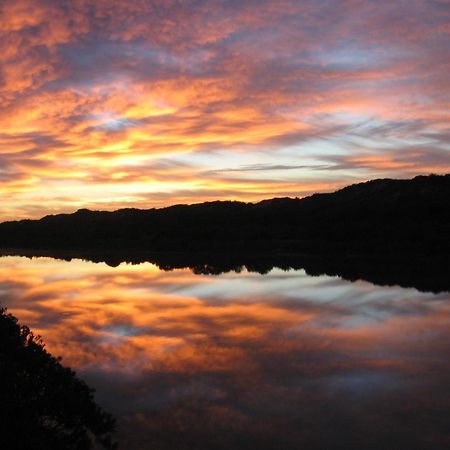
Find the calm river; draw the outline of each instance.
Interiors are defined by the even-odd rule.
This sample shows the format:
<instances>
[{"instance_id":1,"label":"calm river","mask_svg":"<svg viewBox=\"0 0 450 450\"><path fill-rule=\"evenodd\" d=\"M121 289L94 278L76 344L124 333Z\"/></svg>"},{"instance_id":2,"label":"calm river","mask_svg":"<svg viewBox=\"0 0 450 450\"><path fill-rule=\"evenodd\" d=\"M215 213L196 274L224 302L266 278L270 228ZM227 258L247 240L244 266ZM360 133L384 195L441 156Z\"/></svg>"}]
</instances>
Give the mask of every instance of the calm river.
<instances>
[{"instance_id":1,"label":"calm river","mask_svg":"<svg viewBox=\"0 0 450 450\"><path fill-rule=\"evenodd\" d=\"M450 448L450 293L434 294L396 287L379 287L364 281L351 282L328 276L310 277L303 272L275 269L264 275L244 271L213 275L196 275L188 269L164 271L149 263L114 267L78 260L68 262L45 258L2 257L0 261L0 304L43 338L49 352L59 357L95 390L97 402L117 418L119 447L126 450L158 449L228 449L336 449L437 450Z\"/></svg>"}]
</instances>

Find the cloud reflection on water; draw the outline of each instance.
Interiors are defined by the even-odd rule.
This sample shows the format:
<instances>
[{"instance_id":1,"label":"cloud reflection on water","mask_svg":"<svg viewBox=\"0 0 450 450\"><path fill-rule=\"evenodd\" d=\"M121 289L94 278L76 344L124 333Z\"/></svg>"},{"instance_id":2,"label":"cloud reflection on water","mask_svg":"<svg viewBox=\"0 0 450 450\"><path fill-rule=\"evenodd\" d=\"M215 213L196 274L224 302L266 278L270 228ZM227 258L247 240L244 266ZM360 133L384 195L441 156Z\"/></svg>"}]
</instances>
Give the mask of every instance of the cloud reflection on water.
<instances>
[{"instance_id":1,"label":"cloud reflection on water","mask_svg":"<svg viewBox=\"0 0 450 450\"><path fill-rule=\"evenodd\" d=\"M303 272L273 270L268 275L227 273L218 277L193 275L188 269L162 273L152 264L122 265L116 268L74 260L70 263L44 258L30 260L9 256L0 261L0 303L44 338L50 353L64 356L64 363L73 367L96 389L99 402L119 418L122 448L224 449L229 448L350 448L444 448L450 441L450 426L446 418L450 409L450 296L447 292L437 295L420 293L413 289L376 287L366 282L349 283L333 277L309 277Z\"/></svg>"}]
</instances>

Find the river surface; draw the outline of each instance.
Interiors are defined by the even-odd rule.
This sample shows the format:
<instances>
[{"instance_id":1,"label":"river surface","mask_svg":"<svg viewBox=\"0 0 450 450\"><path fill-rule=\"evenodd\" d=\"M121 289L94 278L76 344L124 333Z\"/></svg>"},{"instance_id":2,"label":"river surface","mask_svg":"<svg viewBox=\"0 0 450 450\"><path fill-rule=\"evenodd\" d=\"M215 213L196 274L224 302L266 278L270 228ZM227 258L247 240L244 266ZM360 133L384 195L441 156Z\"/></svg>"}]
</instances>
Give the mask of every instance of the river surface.
<instances>
[{"instance_id":1,"label":"river surface","mask_svg":"<svg viewBox=\"0 0 450 450\"><path fill-rule=\"evenodd\" d=\"M150 263L112 267L105 264L73 260L69 262L46 258L2 257L0 261L0 304L43 338L49 352L59 357L95 390L97 402L116 417L119 427L117 435L121 450L196 449L346 449L429 450L450 448L450 293L444 292L435 294L397 287L379 287L364 281L349 282L336 277L306 275L304 271L285 271L274 269L264 275L244 270L217 275L197 275L188 269L162 271Z\"/></svg>"}]
</instances>

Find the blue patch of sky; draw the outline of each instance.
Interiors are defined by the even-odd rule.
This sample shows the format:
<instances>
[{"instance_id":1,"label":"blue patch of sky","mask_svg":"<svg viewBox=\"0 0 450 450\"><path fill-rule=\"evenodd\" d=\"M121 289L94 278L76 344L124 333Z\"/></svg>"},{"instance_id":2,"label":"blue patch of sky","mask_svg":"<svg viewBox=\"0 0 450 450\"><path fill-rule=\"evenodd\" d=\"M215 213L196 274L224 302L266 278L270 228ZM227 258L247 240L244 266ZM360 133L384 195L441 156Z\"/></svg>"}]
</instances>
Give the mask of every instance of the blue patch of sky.
<instances>
[{"instance_id":1,"label":"blue patch of sky","mask_svg":"<svg viewBox=\"0 0 450 450\"><path fill-rule=\"evenodd\" d=\"M125 118L116 117L108 115L101 117L102 123L92 128L101 130L112 131L120 131L133 127L140 125L136 121Z\"/></svg>"},{"instance_id":2,"label":"blue patch of sky","mask_svg":"<svg viewBox=\"0 0 450 450\"><path fill-rule=\"evenodd\" d=\"M391 47L370 46L366 44L364 46L358 41L351 41L345 40L337 43L333 46L327 47L315 52L315 56L320 63L341 69L350 68L348 69L367 68L375 68L393 61L399 56L399 50Z\"/></svg>"},{"instance_id":3,"label":"blue patch of sky","mask_svg":"<svg viewBox=\"0 0 450 450\"><path fill-rule=\"evenodd\" d=\"M189 68L193 70L199 67L198 61L204 54L190 54L188 58L180 58L161 48L142 43L109 41L91 42L83 45L77 44L60 46L59 53L69 71L67 76L53 81L48 84L48 89L58 89L67 85L89 88L97 85L99 81L106 83L127 78L138 78L144 75L148 77L165 69L172 70L176 68Z\"/></svg>"},{"instance_id":4,"label":"blue patch of sky","mask_svg":"<svg viewBox=\"0 0 450 450\"><path fill-rule=\"evenodd\" d=\"M146 332L149 330L143 328L135 327L129 324L125 324L121 325L114 325L101 328L105 331L112 333L117 336L126 337L137 336L143 333L144 331Z\"/></svg>"}]
</instances>

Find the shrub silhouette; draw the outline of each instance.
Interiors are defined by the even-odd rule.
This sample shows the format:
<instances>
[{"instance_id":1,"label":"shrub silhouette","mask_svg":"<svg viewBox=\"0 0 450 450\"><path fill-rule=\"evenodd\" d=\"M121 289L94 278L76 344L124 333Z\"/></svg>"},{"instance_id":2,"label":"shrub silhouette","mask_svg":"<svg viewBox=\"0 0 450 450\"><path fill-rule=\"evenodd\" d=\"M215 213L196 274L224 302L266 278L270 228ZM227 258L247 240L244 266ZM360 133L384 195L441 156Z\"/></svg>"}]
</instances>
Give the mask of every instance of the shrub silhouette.
<instances>
[{"instance_id":1,"label":"shrub silhouette","mask_svg":"<svg viewBox=\"0 0 450 450\"><path fill-rule=\"evenodd\" d=\"M33 334L28 327L19 324L16 318L6 312L5 308L0 308L0 375L1 379L0 402L0 424L2 448L10 450L57 450L116 449L111 436L115 426L115 420L94 402L92 389L85 383L77 378L72 370L61 365L60 360L47 352L40 337Z\"/></svg>"}]
</instances>

